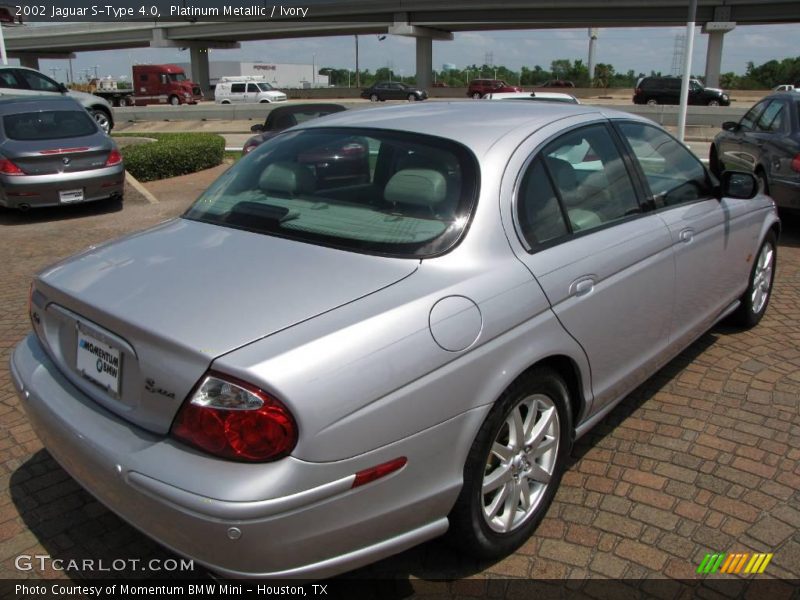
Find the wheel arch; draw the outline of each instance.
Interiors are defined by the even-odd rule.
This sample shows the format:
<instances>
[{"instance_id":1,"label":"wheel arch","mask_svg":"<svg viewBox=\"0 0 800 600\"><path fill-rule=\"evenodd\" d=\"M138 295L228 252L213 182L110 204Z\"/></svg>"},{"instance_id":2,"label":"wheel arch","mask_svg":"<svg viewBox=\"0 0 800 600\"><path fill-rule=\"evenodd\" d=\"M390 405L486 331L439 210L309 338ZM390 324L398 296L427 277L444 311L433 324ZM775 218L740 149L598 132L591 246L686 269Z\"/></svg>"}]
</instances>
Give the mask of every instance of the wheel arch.
<instances>
[{"instance_id":1,"label":"wheel arch","mask_svg":"<svg viewBox=\"0 0 800 600\"><path fill-rule=\"evenodd\" d=\"M113 115L113 111L104 105L100 104L94 104L90 106L90 111L98 111L104 113L108 119L110 127L109 131L113 128L115 124Z\"/></svg>"},{"instance_id":2,"label":"wheel arch","mask_svg":"<svg viewBox=\"0 0 800 600\"><path fill-rule=\"evenodd\" d=\"M575 425L583 418L586 404L583 378L579 366L571 357L561 354L556 354L538 360L529 366L512 381L506 389L535 369L541 367L548 367L557 373L564 381L567 386L572 422L572 428L574 436Z\"/></svg>"}]
</instances>

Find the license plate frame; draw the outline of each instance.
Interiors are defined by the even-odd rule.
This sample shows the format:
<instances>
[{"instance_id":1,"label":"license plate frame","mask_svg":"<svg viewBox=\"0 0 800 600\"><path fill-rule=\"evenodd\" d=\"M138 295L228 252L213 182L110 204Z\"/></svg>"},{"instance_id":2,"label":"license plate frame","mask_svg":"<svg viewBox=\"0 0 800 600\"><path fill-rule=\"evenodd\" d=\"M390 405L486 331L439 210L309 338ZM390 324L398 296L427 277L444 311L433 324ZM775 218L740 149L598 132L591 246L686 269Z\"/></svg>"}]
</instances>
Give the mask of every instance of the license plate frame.
<instances>
[{"instance_id":1,"label":"license plate frame","mask_svg":"<svg viewBox=\"0 0 800 600\"><path fill-rule=\"evenodd\" d=\"M119 397L122 378L123 362L123 352L119 347L109 342L105 337L93 332L78 324L76 328L76 370L85 378L104 389L113 396Z\"/></svg>"}]
</instances>

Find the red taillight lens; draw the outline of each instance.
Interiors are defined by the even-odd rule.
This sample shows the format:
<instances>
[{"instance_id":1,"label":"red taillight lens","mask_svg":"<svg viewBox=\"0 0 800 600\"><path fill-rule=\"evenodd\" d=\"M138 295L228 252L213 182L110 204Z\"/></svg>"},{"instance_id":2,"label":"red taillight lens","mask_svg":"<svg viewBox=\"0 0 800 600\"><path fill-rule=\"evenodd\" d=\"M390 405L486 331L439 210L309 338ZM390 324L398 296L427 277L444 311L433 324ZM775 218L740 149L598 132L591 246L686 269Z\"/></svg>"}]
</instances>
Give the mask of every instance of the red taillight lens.
<instances>
[{"instance_id":1,"label":"red taillight lens","mask_svg":"<svg viewBox=\"0 0 800 600\"><path fill-rule=\"evenodd\" d=\"M177 439L220 457L247 462L263 462L276 460L289 454L297 442L297 427L291 414L285 406L262 390L245 382L226 375L209 373L203 379L189 400L181 409L172 426L172 435Z\"/></svg>"},{"instance_id":2,"label":"red taillight lens","mask_svg":"<svg viewBox=\"0 0 800 600\"><path fill-rule=\"evenodd\" d=\"M796 172L800 172L800 153L796 154L792 160L790 165L792 170Z\"/></svg>"},{"instance_id":3,"label":"red taillight lens","mask_svg":"<svg viewBox=\"0 0 800 600\"><path fill-rule=\"evenodd\" d=\"M113 166L118 164L122 162L122 157L120 153L117 149L112 149L106 161L105 166Z\"/></svg>"},{"instance_id":4,"label":"red taillight lens","mask_svg":"<svg viewBox=\"0 0 800 600\"><path fill-rule=\"evenodd\" d=\"M7 175L23 175L25 174L23 170L10 160L3 157L0 161L0 174Z\"/></svg>"}]
</instances>

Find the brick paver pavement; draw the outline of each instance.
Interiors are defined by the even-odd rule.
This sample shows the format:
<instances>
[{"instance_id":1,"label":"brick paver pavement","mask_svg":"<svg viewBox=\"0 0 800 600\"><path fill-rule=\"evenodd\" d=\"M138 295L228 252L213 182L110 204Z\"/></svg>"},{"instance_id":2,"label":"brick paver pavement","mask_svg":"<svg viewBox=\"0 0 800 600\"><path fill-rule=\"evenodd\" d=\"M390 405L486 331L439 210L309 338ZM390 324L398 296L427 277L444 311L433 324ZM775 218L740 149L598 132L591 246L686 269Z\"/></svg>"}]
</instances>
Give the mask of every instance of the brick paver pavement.
<instances>
[{"instance_id":1,"label":"brick paver pavement","mask_svg":"<svg viewBox=\"0 0 800 600\"><path fill-rule=\"evenodd\" d=\"M437 540L359 571L363 576L410 576L418 592L433 584L423 579L479 577L574 578L594 577L631 578L655 577L696 578L695 569L707 552L774 552L766 576L800 579L800 413L800 219L786 217L780 247L775 287L769 310L759 327L745 332L719 327L709 332L627 398L599 425L578 443L554 504L535 535L513 555L496 563L477 563L459 557ZM13 561L19 554L44 554L63 559L164 558L172 555L121 521L75 484L42 448L20 408L6 367L11 349L27 332L26 297L32 273L56 259L125 232L142 228L180 213L213 173L151 184L161 204L127 203L122 211L99 205L22 215L0 211L3 266L0 276L0 473L0 578L78 575L48 571L17 572ZM478 582L458 581L447 584L466 595L481 588ZM157 577L165 574L146 571L128 574L140 577Z\"/></svg>"}]
</instances>

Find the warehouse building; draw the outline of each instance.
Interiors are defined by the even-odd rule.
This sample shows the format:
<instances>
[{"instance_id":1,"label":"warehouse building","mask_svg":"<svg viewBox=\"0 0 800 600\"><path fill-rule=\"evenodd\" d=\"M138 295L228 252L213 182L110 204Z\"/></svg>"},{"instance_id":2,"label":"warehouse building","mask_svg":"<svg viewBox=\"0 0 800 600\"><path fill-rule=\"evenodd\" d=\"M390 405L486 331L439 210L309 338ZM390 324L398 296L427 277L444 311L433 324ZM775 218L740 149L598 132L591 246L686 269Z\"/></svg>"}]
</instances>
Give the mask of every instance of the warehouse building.
<instances>
[{"instance_id":1,"label":"warehouse building","mask_svg":"<svg viewBox=\"0 0 800 600\"><path fill-rule=\"evenodd\" d=\"M219 61L209 61L209 68L210 86L214 87L221 77L226 77L243 75L256 76L263 76L268 83L277 88L299 88L326 87L330 84L328 76L316 74L315 71L319 69L319 65L258 62ZM190 63L177 63L186 73L189 78L193 80Z\"/></svg>"}]
</instances>

